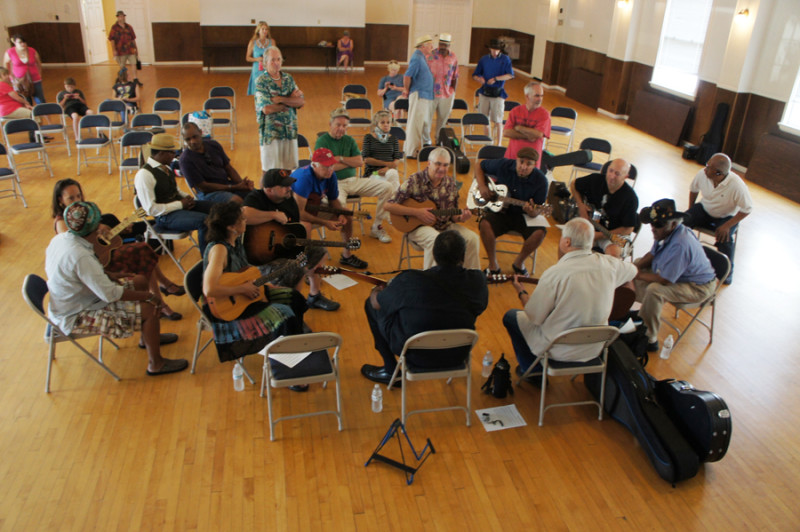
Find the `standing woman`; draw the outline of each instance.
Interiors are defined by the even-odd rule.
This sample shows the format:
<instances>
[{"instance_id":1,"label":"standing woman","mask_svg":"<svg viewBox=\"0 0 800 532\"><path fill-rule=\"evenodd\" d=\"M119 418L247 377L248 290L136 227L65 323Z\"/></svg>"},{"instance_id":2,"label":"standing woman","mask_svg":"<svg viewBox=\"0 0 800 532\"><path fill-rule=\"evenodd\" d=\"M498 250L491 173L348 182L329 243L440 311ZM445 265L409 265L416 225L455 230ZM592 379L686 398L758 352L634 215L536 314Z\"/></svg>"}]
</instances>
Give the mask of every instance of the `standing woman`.
<instances>
[{"instance_id":1,"label":"standing woman","mask_svg":"<svg viewBox=\"0 0 800 532\"><path fill-rule=\"evenodd\" d=\"M352 68L353 58L353 43L349 31L345 30L342 38L337 41L337 67L341 65L346 72L349 66Z\"/></svg>"},{"instance_id":2,"label":"standing woman","mask_svg":"<svg viewBox=\"0 0 800 532\"><path fill-rule=\"evenodd\" d=\"M247 261L242 237L246 228L246 222L241 204L235 202L215 203L206 219L208 244L203 257L203 293L206 298L226 298L232 296L240 296L253 301L236 320L226 321L216 318L206 304L204 310L211 319L214 338L220 361L225 362L258 352L271 341L283 335L302 333L302 315L307 308L304 297L293 288L276 287L271 285L258 287L251 281L233 285L222 282L223 273L237 272L250 266ZM257 301L262 294L266 296L267 302Z\"/></svg>"},{"instance_id":3,"label":"standing woman","mask_svg":"<svg viewBox=\"0 0 800 532\"><path fill-rule=\"evenodd\" d=\"M24 38L19 34L15 34L11 39L12 48L8 49L4 55L4 66L11 74L12 81L18 86L17 90L31 103L42 103L46 101L43 93L41 72L42 68L40 56L36 50L28 46Z\"/></svg>"},{"instance_id":4,"label":"standing woman","mask_svg":"<svg viewBox=\"0 0 800 532\"><path fill-rule=\"evenodd\" d=\"M258 77L262 72L262 68L261 59L266 49L270 46L276 46L276 41L270 36L270 29L268 25L265 21L259 21L257 25L253 36L249 42L246 55L246 61L252 63L252 69L247 92L247 95L255 95L255 84Z\"/></svg>"}]
</instances>

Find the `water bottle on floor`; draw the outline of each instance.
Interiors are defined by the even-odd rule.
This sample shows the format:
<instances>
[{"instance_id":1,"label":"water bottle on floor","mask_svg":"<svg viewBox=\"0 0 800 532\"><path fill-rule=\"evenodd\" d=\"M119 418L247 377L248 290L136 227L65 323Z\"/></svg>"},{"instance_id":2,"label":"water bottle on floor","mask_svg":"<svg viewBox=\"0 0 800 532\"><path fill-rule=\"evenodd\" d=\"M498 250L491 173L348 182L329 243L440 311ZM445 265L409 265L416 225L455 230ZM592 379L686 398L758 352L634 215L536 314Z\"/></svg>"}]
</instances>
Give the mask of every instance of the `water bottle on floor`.
<instances>
[{"instance_id":1,"label":"water bottle on floor","mask_svg":"<svg viewBox=\"0 0 800 532\"><path fill-rule=\"evenodd\" d=\"M376 413L381 412L383 407L382 402L382 392L381 388L379 384L375 384L371 394L372 411Z\"/></svg>"},{"instance_id":2,"label":"water bottle on floor","mask_svg":"<svg viewBox=\"0 0 800 532\"><path fill-rule=\"evenodd\" d=\"M243 369L239 363L235 363L233 369L232 378L233 376L234 391L240 392L244 390L244 386Z\"/></svg>"},{"instance_id":3,"label":"water bottle on floor","mask_svg":"<svg viewBox=\"0 0 800 532\"><path fill-rule=\"evenodd\" d=\"M674 345L674 340L672 335L670 334L666 339L661 350L660 355L660 359L669 359L671 352Z\"/></svg>"},{"instance_id":4,"label":"water bottle on floor","mask_svg":"<svg viewBox=\"0 0 800 532\"><path fill-rule=\"evenodd\" d=\"M493 357L491 351L487 350L482 362L482 377L487 378L492 374Z\"/></svg>"}]
</instances>

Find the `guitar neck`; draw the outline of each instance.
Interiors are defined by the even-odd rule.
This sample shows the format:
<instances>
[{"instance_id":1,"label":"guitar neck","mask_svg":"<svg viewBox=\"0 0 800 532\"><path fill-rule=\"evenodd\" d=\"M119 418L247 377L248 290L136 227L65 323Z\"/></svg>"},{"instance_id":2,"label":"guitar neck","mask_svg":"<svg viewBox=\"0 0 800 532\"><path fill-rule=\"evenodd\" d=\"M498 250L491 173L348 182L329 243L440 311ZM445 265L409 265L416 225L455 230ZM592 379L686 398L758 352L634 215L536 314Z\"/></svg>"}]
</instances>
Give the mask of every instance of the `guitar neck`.
<instances>
[{"instance_id":1,"label":"guitar neck","mask_svg":"<svg viewBox=\"0 0 800 532\"><path fill-rule=\"evenodd\" d=\"M279 277L291 268L300 265L300 261L296 260L284 266L267 274L260 277L253 281L253 284L258 287L262 286L267 283Z\"/></svg>"},{"instance_id":2,"label":"guitar neck","mask_svg":"<svg viewBox=\"0 0 800 532\"><path fill-rule=\"evenodd\" d=\"M121 222L107 233L107 240L111 240L122 232L129 226L140 218L138 211L122 220Z\"/></svg>"},{"instance_id":3,"label":"guitar neck","mask_svg":"<svg viewBox=\"0 0 800 532\"><path fill-rule=\"evenodd\" d=\"M297 246L317 245L324 247L346 247L350 244L346 242L336 241L321 240L305 239L296 239L295 241Z\"/></svg>"},{"instance_id":4,"label":"guitar neck","mask_svg":"<svg viewBox=\"0 0 800 532\"><path fill-rule=\"evenodd\" d=\"M342 274L354 279L364 281L379 286L383 286L387 284L387 281L365 274L346 269L328 266L322 266L315 269L315 273L322 275L327 275Z\"/></svg>"},{"instance_id":5,"label":"guitar neck","mask_svg":"<svg viewBox=\"0 0 800 532\"><path fill-rule=\"evenodd\" d=\"M446 217L459 215L462 214L462 209L458 208L452 208L448 209L432 209L430 212L438 218L442 218Z\"/></svg>"}]
</instances>

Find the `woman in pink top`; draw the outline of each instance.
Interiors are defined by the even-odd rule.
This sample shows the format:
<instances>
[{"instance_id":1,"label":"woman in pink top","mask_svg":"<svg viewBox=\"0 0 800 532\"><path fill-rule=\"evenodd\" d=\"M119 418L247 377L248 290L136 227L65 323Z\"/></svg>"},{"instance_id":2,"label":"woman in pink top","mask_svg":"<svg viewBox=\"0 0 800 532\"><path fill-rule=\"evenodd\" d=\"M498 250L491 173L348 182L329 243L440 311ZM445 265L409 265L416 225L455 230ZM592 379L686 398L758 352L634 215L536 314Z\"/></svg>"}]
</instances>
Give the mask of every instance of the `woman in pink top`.
<instances>
[{"instance_id":1,"label":"woman in pink top","mask_svg":"<svg viewBox=\"0 0 800 532\"><path fill-rule=\"evenodd\" d=\"M16 34L11 38L11 42L14 46L6 51L4 55L4 65L11 73L12 79L23 80L27 73L32 84L32 93L30 96L38 103L43 103L46 101L43 93L41 72L42 68L40 56L36 50L28 46L24 38L20 34ZM33 102L29 97L28 99L32 104Z\"/></svg>"},{"instance_id":2,"label":"woman in pink top","mask_svg":"<svg viewBox=\"0 0 800 532\"><path fill-rule=\"evenodd\" d=\"M31 105L21 96L15 91L11 84L9 71L5 68L0 67L0 117L7 118L31 118Z\"/></svg>"}]
</instances>

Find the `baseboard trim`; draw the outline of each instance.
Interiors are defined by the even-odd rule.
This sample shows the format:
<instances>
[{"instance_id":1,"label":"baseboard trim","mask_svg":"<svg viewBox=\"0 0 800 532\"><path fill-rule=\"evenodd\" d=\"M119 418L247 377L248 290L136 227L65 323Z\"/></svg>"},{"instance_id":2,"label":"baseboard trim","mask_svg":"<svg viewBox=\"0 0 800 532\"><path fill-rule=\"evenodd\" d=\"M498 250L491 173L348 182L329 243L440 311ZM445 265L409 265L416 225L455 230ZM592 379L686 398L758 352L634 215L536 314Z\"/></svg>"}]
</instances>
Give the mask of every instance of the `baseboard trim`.
<instances>
[{"instance_id":1,"label":"baseboard trim","mask_svg":"<svg viewBox=\"0 0 800 532\"><path fill-rule=\"evenodd\" d=\"M597 111L598 113L611 118L619 120L626 120L630 117L628 115L620 114L615 114L601 108L598 108Z\"/></svg>"}]
</instances>

